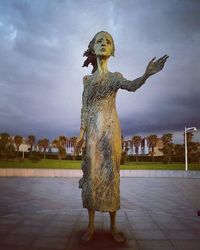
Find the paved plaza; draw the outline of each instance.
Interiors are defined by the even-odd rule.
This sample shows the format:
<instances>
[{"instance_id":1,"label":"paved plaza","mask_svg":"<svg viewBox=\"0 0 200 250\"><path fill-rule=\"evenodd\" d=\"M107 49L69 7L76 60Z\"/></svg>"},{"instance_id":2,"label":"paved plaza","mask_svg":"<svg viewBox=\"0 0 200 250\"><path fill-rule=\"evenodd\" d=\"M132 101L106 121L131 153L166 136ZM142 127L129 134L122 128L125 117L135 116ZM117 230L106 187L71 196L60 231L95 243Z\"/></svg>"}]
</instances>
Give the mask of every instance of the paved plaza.
<instances>
[{"instance_id":1,"label":"paved plaza","mask_svg":"<svg viewBox=\"0 0 200 250\"><path fill-rule=\"evenodd\" d=\"M72 249L76 250L89 249L111 249L166 250L176 249L181 250L200 250L200 217L196 215L200 207L200 179L184 178L121 178L121 208L117 215L117 220L119 229L125 236L127 242L118 244L114 242L109 233L109 217L108 213L101 213L97 212L95 221L96 229L95 235L89 243L84 243L79 239L87 225L87 210L82 208L81 191L78 187L78 178L47 178L25 177L0 177L0 250L53 250Z\"/></svg>"}]
</instances>

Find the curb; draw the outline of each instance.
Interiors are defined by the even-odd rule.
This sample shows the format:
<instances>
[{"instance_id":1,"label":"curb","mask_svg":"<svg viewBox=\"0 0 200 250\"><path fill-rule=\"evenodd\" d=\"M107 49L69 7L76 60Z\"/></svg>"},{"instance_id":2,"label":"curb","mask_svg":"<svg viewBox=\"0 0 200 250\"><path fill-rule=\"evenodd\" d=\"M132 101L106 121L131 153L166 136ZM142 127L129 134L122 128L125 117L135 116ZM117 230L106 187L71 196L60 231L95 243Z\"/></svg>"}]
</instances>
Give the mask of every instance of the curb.
<instances>
[{"instance_id":1,"label":"curb","mask_svg":"<svg viewBox=\"0 0 200 250\"><path fill-rule=\"evenodd\" d=\"M1 168L0 171L0 177L18 177L16 176L23 177L82 177L82 170L59 169L26 169L6 168ZM120 170L120 177L149 177L178 178L200 178L200 171L189 171L173 170L175 171L169 170Z\"/></svg>"}]
</instances>

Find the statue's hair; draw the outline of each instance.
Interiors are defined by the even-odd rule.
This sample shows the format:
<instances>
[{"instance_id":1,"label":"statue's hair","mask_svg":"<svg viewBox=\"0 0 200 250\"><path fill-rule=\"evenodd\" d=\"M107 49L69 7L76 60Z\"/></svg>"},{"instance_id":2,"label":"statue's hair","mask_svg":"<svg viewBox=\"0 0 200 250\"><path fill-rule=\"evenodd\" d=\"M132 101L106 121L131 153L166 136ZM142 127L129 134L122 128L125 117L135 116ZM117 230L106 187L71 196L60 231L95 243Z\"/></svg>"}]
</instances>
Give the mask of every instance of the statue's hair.
<instances>
[{"instance_id":1,"label":"statue's hair","mask_svg":"<svg viewBox=\"0 0 200 250\"><path fill-rule=\"evenodd\" d=\"M114 55L115 50L114 41L112 37L108 32L104 31L99 31L101 32L96 33L92 40L90 42L88 46L88 49L84 52L83 56L88 58L84 61L84 63L82 67L88 67L89 64L92 64L93 67L92 74L97 70L97 60L94 50L94 46L96 39L97 35L99 35L101 33L107 33L111 38L113 50L111 54L113 57Z\"/></svg>"}]
</instances>

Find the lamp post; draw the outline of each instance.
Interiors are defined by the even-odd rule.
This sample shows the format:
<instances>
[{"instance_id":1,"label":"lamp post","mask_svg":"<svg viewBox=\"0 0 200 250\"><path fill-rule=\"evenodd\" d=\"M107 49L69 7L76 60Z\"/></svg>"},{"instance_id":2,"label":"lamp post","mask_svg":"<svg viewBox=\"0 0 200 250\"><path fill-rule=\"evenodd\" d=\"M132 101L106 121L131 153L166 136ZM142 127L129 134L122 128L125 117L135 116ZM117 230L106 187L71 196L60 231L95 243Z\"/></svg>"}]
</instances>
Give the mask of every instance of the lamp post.
<instances>
[{"instance_id":1,"label":"lamp post","mask_svg":"<svg viewBox=\"0 0 200 250\"><path fill-rule=\"evenodd\" d=\"M189 128L185 127L185 133L184 131L185 139L185 171L188 171L188 156L187 141L187 132L192 132L197 131L197 128L195 127L191 127Z\"/></svg>"}]
</instances>

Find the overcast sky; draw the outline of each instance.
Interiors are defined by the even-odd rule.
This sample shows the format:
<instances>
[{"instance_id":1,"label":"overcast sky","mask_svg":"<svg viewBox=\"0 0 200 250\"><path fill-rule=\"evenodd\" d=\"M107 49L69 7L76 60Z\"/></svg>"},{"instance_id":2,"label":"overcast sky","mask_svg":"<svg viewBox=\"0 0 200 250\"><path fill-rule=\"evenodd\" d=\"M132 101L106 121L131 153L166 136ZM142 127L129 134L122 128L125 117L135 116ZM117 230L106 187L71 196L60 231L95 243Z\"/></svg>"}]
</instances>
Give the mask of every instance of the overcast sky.
<instances>
[{"instance_id":1,"label":"overcast sky","mask_svg":"<svg viewBox=\"0 0 200 250\"><path fill-rule=\"evenodd\" d=\"M83 88L82 77L91 72L92 67L82 68L83 60L83 53L87 48L89 42L98 31L104 30L110 32L114 39L116 50L114 58L110 58L108 70L121 72L126 78L132 80L142 75L149 60L166 54L170 56L163 71L152 77L135 93L119 90L117 100L117 108L123 133L127 138L136 134L145 135L155 133L159 135L168 132L175 133L175 139L182 140L182 134L185 126L189 127L194 126L200 129L200 0L114 0L110 1L86 0L0 0L0 7L0 132L7 132L14 135L19 134L26 136L34 133L38 138L47 137L51 139L63 134L69 137L78 135L80 126L81 97ZM196 139L198 140L200 132L197 132Z\"/></svg>"}]
</instances>

